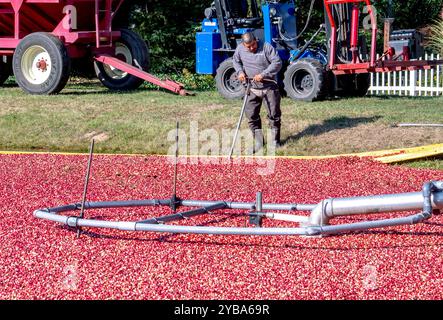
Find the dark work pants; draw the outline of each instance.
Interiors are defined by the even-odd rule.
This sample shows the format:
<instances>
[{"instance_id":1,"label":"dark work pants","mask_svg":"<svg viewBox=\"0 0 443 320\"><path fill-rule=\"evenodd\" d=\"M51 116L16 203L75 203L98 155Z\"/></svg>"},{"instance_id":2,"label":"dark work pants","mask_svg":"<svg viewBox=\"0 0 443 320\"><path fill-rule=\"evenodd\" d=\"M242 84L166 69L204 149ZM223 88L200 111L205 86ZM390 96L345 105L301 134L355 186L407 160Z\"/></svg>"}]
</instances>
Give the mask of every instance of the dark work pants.
<instances>
[{"instance_id":1,"label":"dark work pants","mask_svg":"<svg viewBox=\"0 0 443 320\"><path fill-rule=\"evenodd\" d=\"M280 93L278 89L268 89L267 92L259 96L258 96L251 91L246 104L245 113L248 119L248 123L251 130L254 131L258 129L262 129L262 124L260 114L260 110L264 100L267 110L267 116L271 129L280 129L281 125L281 108L280 110L281 97Z\"/></svg>"}]
</instances>

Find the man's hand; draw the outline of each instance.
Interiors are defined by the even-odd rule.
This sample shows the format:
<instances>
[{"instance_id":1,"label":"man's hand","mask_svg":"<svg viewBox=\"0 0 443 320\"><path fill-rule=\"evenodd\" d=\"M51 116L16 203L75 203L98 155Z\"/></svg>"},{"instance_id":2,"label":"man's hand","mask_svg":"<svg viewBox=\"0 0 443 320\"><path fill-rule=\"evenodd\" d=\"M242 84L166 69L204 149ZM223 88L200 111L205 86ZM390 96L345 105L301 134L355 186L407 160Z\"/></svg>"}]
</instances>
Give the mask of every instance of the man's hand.
<instances>
[{"instance_id":1,"label":"man's hand","mask_svg":"<svg viewBox=\"0 0 443 320\"><path fill-rule=\"evenodd\" d=\"M240 73L238 76L238 80L242 82L242 83L246 82L246 75L244 73Z\"/></svg>"},{"instance_id":2,"label":"man's hand","mask_svg":"<svg viewBox=\"0 0 443 320\"><path fill-rule=\"evenodd\" d=\"M254 76L253 80L256 82L263 82L264 77L263 76L262 74L257 74L259 75Z\"/></svg>"}]
</instances>

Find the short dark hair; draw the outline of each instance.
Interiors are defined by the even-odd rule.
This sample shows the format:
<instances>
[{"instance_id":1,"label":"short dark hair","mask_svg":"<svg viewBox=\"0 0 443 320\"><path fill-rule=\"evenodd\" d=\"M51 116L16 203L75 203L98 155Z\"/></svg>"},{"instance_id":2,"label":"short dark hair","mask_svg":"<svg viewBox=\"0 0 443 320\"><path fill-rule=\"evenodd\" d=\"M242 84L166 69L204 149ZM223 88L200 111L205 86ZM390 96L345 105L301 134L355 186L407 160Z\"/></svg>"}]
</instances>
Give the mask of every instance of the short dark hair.
<instances>
[{"instance_id":1,"label":"short dark hair","mask_svg":"<svg viewBox=\"0 0 443 320\"><path fill-rule=\"evenodd\" d=\"M242 39L243 43L247 44L251 44L252 42L256 41L256 39L255 35L251 32L247 32L242 35Z\"/></svg>"}]
</instances>

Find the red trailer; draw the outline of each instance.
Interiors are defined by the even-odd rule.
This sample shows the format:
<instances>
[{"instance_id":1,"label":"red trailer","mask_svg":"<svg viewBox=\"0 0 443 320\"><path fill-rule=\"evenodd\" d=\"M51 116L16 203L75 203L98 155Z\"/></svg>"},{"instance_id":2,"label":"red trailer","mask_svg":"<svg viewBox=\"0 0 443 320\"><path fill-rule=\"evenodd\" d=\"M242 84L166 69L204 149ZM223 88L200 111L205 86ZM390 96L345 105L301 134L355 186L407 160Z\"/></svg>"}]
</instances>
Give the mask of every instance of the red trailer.
<instances>
[{"instance_id":1,"label":"red trailer","mask_svg":"<svg viewBox=\"0 0 443 320\"><path fill-rule=\"evenodd\" d=\"M149 52L147 44L139 35L128 29L114 29L116 15L125 0L0 0L0 59L0 85L4 83L9 76L14 74L18 85L27 92L34 94L55 94L63 89L70 75L72 59L84 59L84 63L93 62L96 75L105 86L113 90L130 90L138 88L145 80L178 94L185 95L186 92L181 84L168 80L164 81L147 73L149 66Z\"/></svg>"}]
</instances>

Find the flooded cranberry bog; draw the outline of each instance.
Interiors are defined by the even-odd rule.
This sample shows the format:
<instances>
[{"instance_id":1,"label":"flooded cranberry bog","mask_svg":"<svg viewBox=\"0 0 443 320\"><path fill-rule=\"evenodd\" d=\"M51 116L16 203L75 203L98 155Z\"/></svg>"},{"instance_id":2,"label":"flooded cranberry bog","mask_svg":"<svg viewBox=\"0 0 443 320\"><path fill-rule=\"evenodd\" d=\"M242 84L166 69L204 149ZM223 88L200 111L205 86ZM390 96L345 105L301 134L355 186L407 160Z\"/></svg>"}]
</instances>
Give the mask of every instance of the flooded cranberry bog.
<instances>
[{"instance_id":1,"label":"flooded cranberry bog","mask_svg":"<svg viewBox=\"0 0 443 320\"><path fill-rule=\"evenodd\" d=\"M432 217L418 224L394 226L322 237L278 236L250 236L133 232L105 229L84 228L80 238L75 237L77 229L34 217L33 212L38 209L55 207L81 202L87 156L36 154L30 155L0 155L1 201L0 225L1 249L0 298L5 299L307 299L442 299L443 217L434 209ZM300 160L276 159L273 173L265 175L258 174L260 168L267 164L254 162L179 164L177 194L180 198L207 201L218 199L256 203L256 191L261 191L265 203L318 203L325 199L416 192L421 190L426 182L443 180L443 171L390 166L367 159L343 157L323 160ZM135 199L163 199L170 197L174 166L167 157L117 156L96 155L92 165L87 202L124 201ZM170 214L170 207L149 207L113 208L85 212L85 219L113 221L134 221ZM232 209L170 223L179 226L253 228L248 218L239 210ZM403 212L340 217L340 223L351 224L418 214L421 209ZM265 219L262 228L285 228L289 222ZM309 218L310 211L299 213Z\"/></svg>"}]
</instances>

